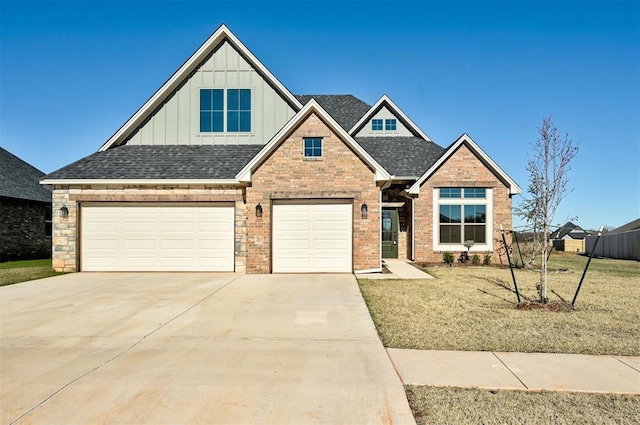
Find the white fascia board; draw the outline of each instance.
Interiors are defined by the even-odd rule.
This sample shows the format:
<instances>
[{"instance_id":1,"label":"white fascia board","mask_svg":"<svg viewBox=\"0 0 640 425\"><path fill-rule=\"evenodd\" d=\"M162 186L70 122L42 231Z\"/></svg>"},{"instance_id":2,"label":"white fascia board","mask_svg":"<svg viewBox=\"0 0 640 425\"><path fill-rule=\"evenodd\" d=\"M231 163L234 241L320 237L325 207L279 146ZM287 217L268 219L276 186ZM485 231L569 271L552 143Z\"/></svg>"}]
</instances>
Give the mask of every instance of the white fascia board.
<instances>
[{"instance_id":1,"label":"white fascia board","mask_svg":"<svg viewBox=\"0 0 640 425\"><path fill-rule=\"evenodd\" d=\"M432 141L400 108L385 94L377 101L375 105L371 107L369 111L349 130L349 134L353 135L363 127L383 105L387 106L391 111L395 115L413 131L425 140L428 141Z\"/></svg>"},{"instance_id":2,"label":"white fascia board","mask_svg":"<svg viewBox=\"0 0 640 425\"><path fill-rule=\"evenodd\" d=\"M231 179L42 179L39 183L43 185L240 185L241 182Z\"/></svg>"},{"instance_id":3,"label":"white fascia board","mask_svg":"<svg viewBox=\"0 0 640 425\"><path fill-rule=\"evenodd\" d=\"M236 176L236 180L243 182L250 182L252 177L253 170L265 160L288 136L290 132L303 122L311 112L315 113L326 123L331 127L332 131L344 140L356 153L361 158L375 170L375 181L386 181L390 180L390 176L388 172L369 155L313 98L293 117L288 122Z\"/></svg>"},{"instance_id":4,"label":"white fascia board","mask_svg":"<svg viewBox=\"0 0 640 425\"><path fill-rule=\"evenodd\" d=\"M223 23L198 49L161 87L127 122L100 147L98 151L105 151L125 138L129 136L130 132L143 122L148 116L159 105L181 84L220 43L227 40L247 59L251 66L257 69L276 89L282 95L293 105L299 109L303 106L298 100L244 45Z\"/></svg>"},{"instance_id":5,"label":"white fascia board","mask_svg":"<svg viewBox=\"0 0 640 425\"><path fill-rule=\"evenodd\" d=\"M505 173L466 133L457 139L437 161L415 182L407 192L416 195L420 193L420 187L443 163L447 161L460 146L466 143L471 150L487 163L492 170L494 172L503 178L509 185L509 193L512 195L521 193L522 191L518 184Z\"/></svg>"}]
</instances>

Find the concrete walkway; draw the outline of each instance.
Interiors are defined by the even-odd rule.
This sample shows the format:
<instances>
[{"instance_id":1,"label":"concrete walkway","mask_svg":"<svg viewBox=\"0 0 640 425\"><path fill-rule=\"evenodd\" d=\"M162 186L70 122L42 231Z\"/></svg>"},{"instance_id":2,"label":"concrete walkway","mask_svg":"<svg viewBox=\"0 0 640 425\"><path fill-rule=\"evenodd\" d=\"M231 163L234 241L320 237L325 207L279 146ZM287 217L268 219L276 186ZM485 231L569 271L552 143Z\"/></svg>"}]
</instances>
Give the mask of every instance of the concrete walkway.
<instances>
[{"instance_id":1,"label":"concrete walkway","mask_svg":"<svg viewBox=\"0 0 640 425\"><path fill-rule=\"evenodd\" d=\"M358 274L357 277L369 279L432 279L433 277L410 264L409 260L397 259L384 259L383 261L387 268L391 273L372 273Z\"/></svg>"},{"instance_id":2,"label":"concrete walkway","mask_svg":"<svg viewBox=\"0 0 640 425\"><path fill-rule=\"evenodd\" d=\"M442 386L473 387L491 389L540 390L602 393L640 394L640 357L579 355L573 354L553 354L531 353L439 351L396 349L387 350L404 384Z\"/></svg>"}]
</instances>

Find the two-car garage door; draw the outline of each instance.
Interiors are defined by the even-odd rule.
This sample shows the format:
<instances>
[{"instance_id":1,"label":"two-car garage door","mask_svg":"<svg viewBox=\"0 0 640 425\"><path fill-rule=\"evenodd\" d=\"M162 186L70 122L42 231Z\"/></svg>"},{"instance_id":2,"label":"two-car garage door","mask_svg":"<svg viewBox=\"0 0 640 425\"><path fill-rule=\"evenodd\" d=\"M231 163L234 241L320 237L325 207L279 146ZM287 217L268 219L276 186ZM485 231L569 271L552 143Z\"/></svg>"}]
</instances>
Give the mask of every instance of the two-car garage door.
<instances>
[{"instance_id":1,"label":"two-car garage door","mask_svg":"<svg viewBox=\"0 0 640 425\"><path fill-rule=\"evenodd\" d=\"M234 206L203 203L192 204L186 203L154 204L148 203L134 204L130 203L84 203L81 209L81 270L89 271L234 271Z\"/></svg>"}]
</instances>

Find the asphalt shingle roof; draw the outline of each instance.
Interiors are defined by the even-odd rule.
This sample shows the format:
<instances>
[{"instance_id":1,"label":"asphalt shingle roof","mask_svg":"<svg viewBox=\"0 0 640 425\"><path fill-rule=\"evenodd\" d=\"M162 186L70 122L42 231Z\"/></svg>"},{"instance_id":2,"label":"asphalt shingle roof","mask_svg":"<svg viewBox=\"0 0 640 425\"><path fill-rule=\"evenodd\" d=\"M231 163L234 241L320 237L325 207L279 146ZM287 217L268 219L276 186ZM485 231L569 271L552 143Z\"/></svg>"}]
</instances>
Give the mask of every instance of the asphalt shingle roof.
<instances>
[{"instance_id":1,"label":"asphalt shingle roof","mask_svg":"<svg viewBox=\"0 0 640 425\"><path fill-rule=\"evenodd\" d=\"M307 103L313 98L346 130L348 131L370 110L371 106L352 95L296 95L296 97L303 105Z\"/></svg>"},{"instance_id":2,"label":"asphalt shingle roof","mask_svg":"<svg viewBox=\"0 0 640 425\"><path fill-rule=\"evenodd\" d=\"M434 143L415 137L357 137L356 141L381 165L392 175L408 177L408 176L419 177L427 171L444 153L445 149Z\"/></svg>"},{"instance_id":3,"label":"asphalt shingle roof","mask_svg":"<svg viewBox=\"0 0 640 425\"><path fill-rule=\"evenodd\" d=\"M233 179L240 170L259 152L263 145L236 145L168 146L138 145L134 146L124 145L101 152L97 152L56 171L48 175L46 179Z\"/></svg>"},{"instance_id":4,"label":"asphalt shingle roof","mask_svg":"<svg viewBox=\"0 0 640 425\"><path fill-rule=\"evenodd\" d=\"M0 197L5 197L28 200L43 202L52 202L52 196L50 188L39 184L39 180L44 174L44 173L2 148L0 148Z\"/></svg>"}]
</instances>

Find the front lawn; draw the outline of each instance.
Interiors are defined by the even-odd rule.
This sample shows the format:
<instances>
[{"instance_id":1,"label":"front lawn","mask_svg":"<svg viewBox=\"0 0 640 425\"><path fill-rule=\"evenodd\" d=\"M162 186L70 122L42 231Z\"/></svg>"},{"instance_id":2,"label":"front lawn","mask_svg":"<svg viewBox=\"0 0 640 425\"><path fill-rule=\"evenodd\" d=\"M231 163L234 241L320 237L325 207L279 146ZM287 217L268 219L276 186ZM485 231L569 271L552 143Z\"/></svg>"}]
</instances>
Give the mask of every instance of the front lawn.
<instances>
[{"instance_id":1,"label":"front lawn","mask_svg":"<svg viewBox=\"0 0 640 425\"><path fill-rule=\"evenodd\" d=\"M0 263L0 286L8 285L63 274L53 271L52 266L52 261L49 259L44 259L42 260L31 260L15 261Z\"/></svg>"},{"instance_id":2,"label":"front lawn","mask_svg":"<svg viewBox=\"0 0 640 425\"><path fill-rule=\"evenodd\" d=\"M361 290L385 347L442 350L544 352L640 356L640 262L604 259L593 259L576 304L576 310L553 312L542 310L518 310L509 268L453 266L428 267L424 270L436 278L428 280L359 280ZM549 299L557 301L561 299L571 302L587 258L571 253L554 253L550 260L550 268L557 270L549 276ZM537 270L515 270L518 285L524 300L536 298Z\"/></svg>"},{"instance_id":3,"label":"front lawn","mask_svg":"<svg viewBox=\"0 0 640 425\"><path fill-rule=\"evenodd\" d=\"M554 392L494 391L475 389L447 388L422 386L405 386L410 405L418 425L429 424L554 424L558 425L583 424L628 424L637 423L640 409L640 396L631 396L611 394L597 394Z\"/></svg>"}]
</instances>

